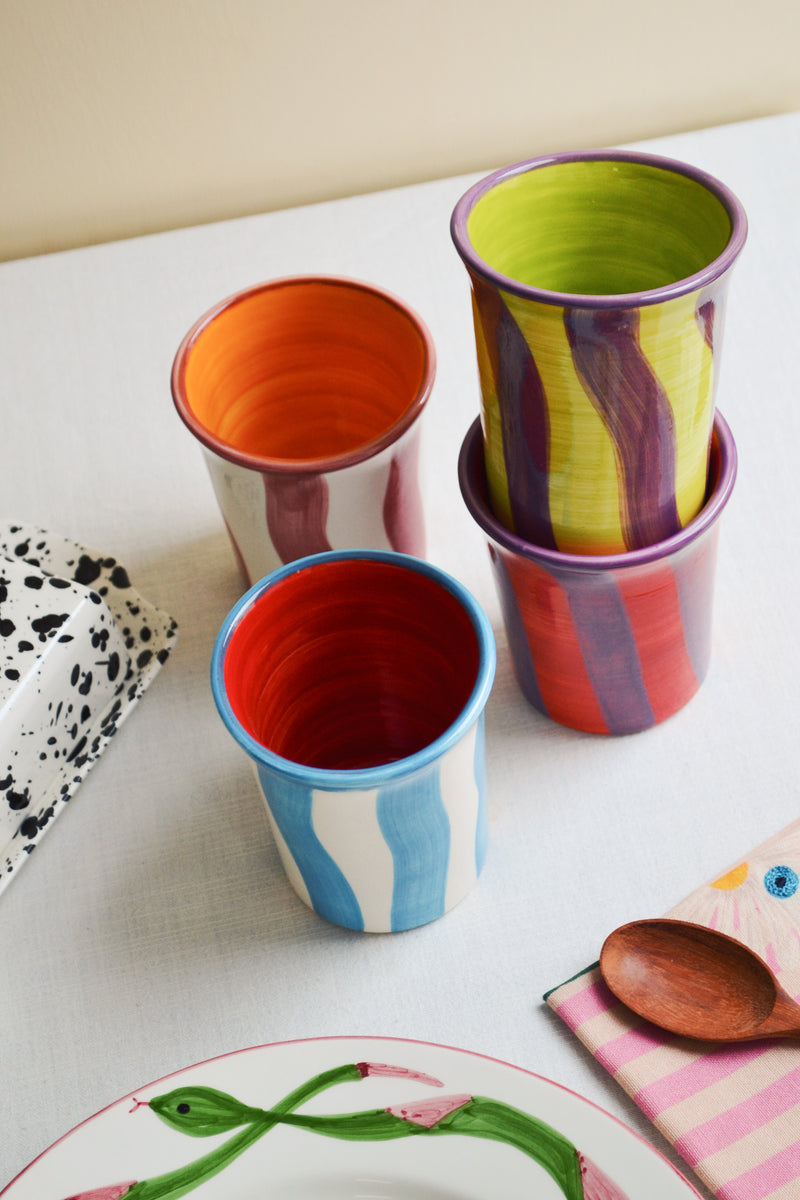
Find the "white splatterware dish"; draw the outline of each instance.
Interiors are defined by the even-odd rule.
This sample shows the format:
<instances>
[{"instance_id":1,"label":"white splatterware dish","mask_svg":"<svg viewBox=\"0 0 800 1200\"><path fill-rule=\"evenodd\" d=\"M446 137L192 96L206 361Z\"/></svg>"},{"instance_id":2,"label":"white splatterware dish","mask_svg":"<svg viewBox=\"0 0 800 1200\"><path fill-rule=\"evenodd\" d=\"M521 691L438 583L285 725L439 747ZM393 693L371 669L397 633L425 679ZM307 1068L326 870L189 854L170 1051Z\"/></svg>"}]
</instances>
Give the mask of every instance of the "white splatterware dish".
<instances>
[{"instance_id":1,"label":"white splatterware dish","mask_svg":"<svg viewBox=\"0 0 800 1200\"><path fill-rule=\"evenodd\" d=\"M265 1200L496 1200L513 1200L689 1200L699 1194L654 1148L614 1117L573 1092L525 1070L470 1052L423 1042L381 1037L330 1037L267 1045L230 1053L183 1070L136 1090L72 1130L30 1165L1 1193L5 1200L168 1200L192 1193L200 1200Z\"/></svg>"},{"instance_id":2,"label":"white splatterware dish","mask_svg":"<svg viewBox=\"0 0 800 1200\"><path fill-rule=\"evenodd\" d=\"M96 553L64 537L22 523L0 523L0 892L12 880L66 805L165 662L176 639L176 621L144 600L132 587L126 569L113 557Z\"/></svg>"}]
</instances>

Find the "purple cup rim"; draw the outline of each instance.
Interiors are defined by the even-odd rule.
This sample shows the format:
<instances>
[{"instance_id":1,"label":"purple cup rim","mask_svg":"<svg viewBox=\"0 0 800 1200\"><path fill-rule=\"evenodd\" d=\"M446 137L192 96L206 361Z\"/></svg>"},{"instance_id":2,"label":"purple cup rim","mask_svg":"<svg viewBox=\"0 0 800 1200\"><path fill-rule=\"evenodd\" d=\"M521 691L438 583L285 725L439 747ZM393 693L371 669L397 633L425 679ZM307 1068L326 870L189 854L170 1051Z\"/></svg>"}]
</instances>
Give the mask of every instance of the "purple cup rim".
<instances>
[{"instance_id":1,"label":"purple cup rim","mask_svg":"<svg viewBox=\"0 0 800 1200\"><path fill-rule=\"evenodd\" d=\"M459 454L458 467L459 484L464 502L475 521L491 539L506 550L535 562L564 571L587 572L628 569L664 559L688 546L716 523L730 498L737 474L738 458L734 437L726 420L718 411L715 416L712 437L712 453L717 455L718 467L704 505L696 517L678 532L663 540L634 550L605 555L568 553L539 546L520 537L505 527L495 516L489 506L481 424L480 418L476 418L465 435Z\"/></svg>"},{"instance_id":2,"label":"purple cup rim","mask_svg":"<svg viewBox=\"0 0 800 1200\"><path fill-rule=\"evenodd\" d=\"M208 449L220 457L243 467L265 473L304 475L329 473L353 466L372 458L396 442L416 421L429 399L436 375L436 355L434 342L428 326L412 307L392 292L368 282L344 276L323 274L285 276L262 282L234 292L216 303L196 320L182 339L174 358L171 373L171 389L173 401L178 414L193 435ZM185 385L185 374L192 349L206 328L222 313L266 291L308 284L314 284L351 289L371 294L397 310L415 327L420 337L424 358L422 380L416 393L403 413L381 434L360 446L339 455L304 459L288 459L250 454L221 439L197 419L189 403Z\"/></svg>"},{"instance_id":3,"label":"purple cup rim","mask_svg":"<svg viewBox=\"0 0 800 1200\"><path fill-rule=\"evenodd\" d=\"M640 151L602 149L570 151L539 156L502 167L474 183L457 202L451 216L450 231L456 249L466 266L493 286L526 299L557 306L593 309L640 307L660 303L698 290L714 282L732 266L744 246L747 236L747 219L744 207L730 188L708 172L677 159ZM699 271L667 285L632 293L604 294L562 293L525 284L499 272L476 253L468 233L468 218L479 200L500 183L541 167L579 161L621 161L637 163L684 175L700 184L717 197L727 212L731 222L731 234L722 252Z\"/></svg>"}]
</instances>

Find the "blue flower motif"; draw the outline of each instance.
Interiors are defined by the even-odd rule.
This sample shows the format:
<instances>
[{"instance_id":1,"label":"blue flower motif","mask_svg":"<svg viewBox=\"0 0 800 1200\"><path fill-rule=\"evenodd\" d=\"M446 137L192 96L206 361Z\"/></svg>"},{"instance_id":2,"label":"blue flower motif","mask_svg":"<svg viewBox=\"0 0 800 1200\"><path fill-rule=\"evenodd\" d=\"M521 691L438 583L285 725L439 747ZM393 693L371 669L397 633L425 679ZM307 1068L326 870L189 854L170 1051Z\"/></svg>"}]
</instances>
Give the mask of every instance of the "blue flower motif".
<instances>
[{"instance_id":1,"label":"blue flower motif","mask_svg":"<svg viewBox=\"0 0 800 1200\"><path fill-rule=\"evenodd\" d=\"M764 877L764 886L771 895L779 899L787 899L791 897L797 892L800 881L797 874L792 868L782 865L776 865L769 869Z\"/></svg>"}]
</instances>

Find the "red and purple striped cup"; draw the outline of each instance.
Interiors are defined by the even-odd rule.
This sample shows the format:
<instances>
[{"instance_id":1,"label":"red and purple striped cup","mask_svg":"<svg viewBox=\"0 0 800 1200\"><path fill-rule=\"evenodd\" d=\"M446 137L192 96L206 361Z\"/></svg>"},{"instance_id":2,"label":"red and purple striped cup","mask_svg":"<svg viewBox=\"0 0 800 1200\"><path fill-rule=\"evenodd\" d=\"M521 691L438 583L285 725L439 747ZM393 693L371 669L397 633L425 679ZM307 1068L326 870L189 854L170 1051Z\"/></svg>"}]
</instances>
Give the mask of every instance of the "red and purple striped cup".
<instances>
[{"instance_id":1,"label":"red and purple striped cup","mask_svg":"<svg viewBox=\"0 0 800 1200\"><path fill-rule=\"evenodd\" d=\"M712 612L719 519L730 497L736 477L737 457L734 438L719 412L714 421L706 499L697 517L675 535L640 549L609 555L572 554L535 544L508 530L495 516L490 505L480 421L476 420L465 437L459 459L459 479L463 498L476 523L485 531L516 676L524 695L534 707L560 724L587 732L620 735L642 731L672 716L694 696L707 672L710 656Z\"/></svg>"}]
</instances>

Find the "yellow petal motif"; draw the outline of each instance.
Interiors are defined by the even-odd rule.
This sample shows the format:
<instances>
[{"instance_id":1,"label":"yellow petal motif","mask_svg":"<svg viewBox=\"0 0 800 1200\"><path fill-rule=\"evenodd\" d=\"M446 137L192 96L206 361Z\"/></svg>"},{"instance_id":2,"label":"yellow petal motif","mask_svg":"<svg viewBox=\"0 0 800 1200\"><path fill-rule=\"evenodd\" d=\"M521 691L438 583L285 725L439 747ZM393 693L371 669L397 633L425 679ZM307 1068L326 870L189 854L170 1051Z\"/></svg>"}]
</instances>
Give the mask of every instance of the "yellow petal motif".
<instances>
[{"instance_id":1,"label":"yellow petal motif","mask_svg":"<svg viewBox=\"0 0 800 1200\"><path fill-rule=\"evenodd\" d=\"M733 869L708 886L721 890L732 890L740 886L746 880L748 873L748 863L744 862Z\"/></svg>"}]
</instances>

